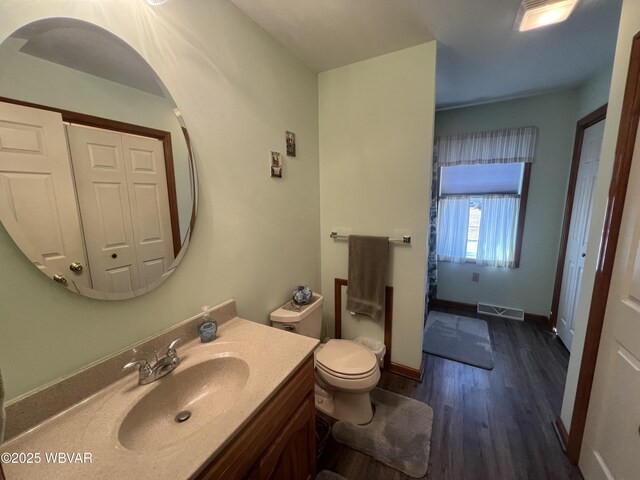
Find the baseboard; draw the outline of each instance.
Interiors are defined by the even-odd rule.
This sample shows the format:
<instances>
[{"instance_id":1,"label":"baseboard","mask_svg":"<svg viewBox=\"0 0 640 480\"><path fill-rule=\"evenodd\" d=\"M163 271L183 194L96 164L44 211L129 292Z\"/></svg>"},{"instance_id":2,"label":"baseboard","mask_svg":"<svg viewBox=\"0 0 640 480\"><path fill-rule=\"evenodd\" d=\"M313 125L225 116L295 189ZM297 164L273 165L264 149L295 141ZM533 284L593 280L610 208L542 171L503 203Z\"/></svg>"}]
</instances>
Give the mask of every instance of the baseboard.
<instances>
[{"instance_id":1,"label":"baseboard","mask_svg":"<svg viewBox=\"0 0 640 480\"><path fill-rule=\"evenodd\" d=\"M542 315L525 312L524 316L524 320L525 322L534 323L538 324L547 328L549 327L549 317Z\"/></svg>"},{"instance_id":2,"label":"baseboard","mask_svg":"<svg viewBox=\"0 0 640 480\"><path fill-rule=\"evenodd\" d=\"M421 362L421 366L419 370L417 369L400 364L391 362L389 368L389 372L397 374L416 381L421 382L424 375L424 360Z\"/></svg>"},{"instance_id":3,"label":"baseboard","mask_svg":"<svg viewBox=\"0 0 640 480\"><path fill-rule=\"evenodd\" d=\"M429 300L429 305L444 307L461 309L473 312L477 312L477 305L468 303L435 298ZM547 316L525 312L524 315L524 321L530 323L535 323L549 329L549 319Z\"/></svg>"},{"instance_id":4,"label":"baseboard","mask_svg":"<svg viewBox=\"0 0 640 480\"><path fill-rule=\"evenodd\" d=\"M447 307L452 308L457 308L470 311L477 312L477 305L473 304L455 301L447 300L438 298L434 298L429 300L429 304L433 306Z\"/></svg>"},{"instance_id":5,"label":"baseboard","mask_svg":"<svg viewBox=\"0 0 640 480\"><path fill-rule=\"evenodd\" d=\"M563 450L566 452L566 447L568 443L568 433L561 418L562 417L557 417L553 424L560 443Z\"/></svg>"}]
</instances>

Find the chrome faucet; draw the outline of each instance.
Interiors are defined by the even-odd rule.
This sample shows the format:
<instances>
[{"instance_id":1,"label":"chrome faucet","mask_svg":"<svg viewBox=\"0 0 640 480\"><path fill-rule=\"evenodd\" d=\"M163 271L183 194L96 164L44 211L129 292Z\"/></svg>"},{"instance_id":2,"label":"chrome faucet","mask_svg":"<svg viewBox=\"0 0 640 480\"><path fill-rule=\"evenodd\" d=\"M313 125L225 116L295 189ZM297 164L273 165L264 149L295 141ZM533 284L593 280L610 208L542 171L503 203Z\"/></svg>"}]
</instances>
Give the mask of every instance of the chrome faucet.
<instances>
[{"instance_id":1,"label":"chrome faucet","mask_svg":"<svg viewBox=\"0 0 640 480\"><path fill-rule=\"evenodd\" d=\"M176 345L182 340L181 336L170 343L164 356L158 359L156 354L156 362L152 367L146 359L138 360L127 363L123 368L124 371L135 366L139 366L139 370L138 385L145 385L153 382L173 371L180 363L181 359L177 354Z\"/></svg>"}]
</instances>

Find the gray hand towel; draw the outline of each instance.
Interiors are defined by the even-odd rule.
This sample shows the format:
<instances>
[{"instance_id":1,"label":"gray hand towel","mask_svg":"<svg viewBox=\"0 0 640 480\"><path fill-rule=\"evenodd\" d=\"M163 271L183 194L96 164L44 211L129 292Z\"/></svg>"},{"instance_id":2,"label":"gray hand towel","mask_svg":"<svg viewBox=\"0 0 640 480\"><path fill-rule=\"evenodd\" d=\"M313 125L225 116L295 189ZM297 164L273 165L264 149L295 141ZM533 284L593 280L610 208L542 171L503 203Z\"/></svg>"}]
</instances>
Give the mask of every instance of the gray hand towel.
<instances>
[{"instance_id":1,"label":"gray hand towel","mask_svg":"<svg viewBox=\"0 0 640 480\"><path fill-rule=\"evenodd\" d=\"M5 424L5 417L4 400L5 394L1 371L0 373L0 443L2 443L4 438Z\"/></svg>"},{"instance_id":2,"label":"gray hand towel","mask_svg":"<svg viewBox=\"0 0 640 480\"><path fill-rule=\"evenodd\" d=\"M370 316L375 320L380 320L383 316L385 301L385 291L388 257L388 237L350 235L349 240L349 254L347 300L347 309L353 312Z\"/></svg>"}]
</instances>

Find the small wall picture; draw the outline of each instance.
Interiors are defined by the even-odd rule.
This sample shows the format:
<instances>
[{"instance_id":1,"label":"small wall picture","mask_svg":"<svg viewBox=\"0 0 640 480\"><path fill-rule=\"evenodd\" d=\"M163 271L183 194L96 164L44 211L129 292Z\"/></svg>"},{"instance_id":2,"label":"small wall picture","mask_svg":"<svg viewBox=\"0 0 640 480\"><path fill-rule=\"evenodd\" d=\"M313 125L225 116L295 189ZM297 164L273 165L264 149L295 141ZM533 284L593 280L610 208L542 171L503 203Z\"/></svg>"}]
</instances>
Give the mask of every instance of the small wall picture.
<instances>
[{"instance_id":1,"label":"small wall picture","mask_svg":"<svg viewBox=\"0 0 640 480\"><path fill-rule=\"evenodd\" d=\"M283 162L282 154L278 152L270 151L271 163L271 177L282 178Z\"/></svg>"},{"instance_id":2,"label":"small wall picture","mask_svg":"<svg viewBox=\"0 0 640 480\"><path fill-rule=\"evenodd\" d=\"M294 132L286 131L286 148L287 156L296 157L296 145L295 136Z\"/></svg>"}]
</instances>

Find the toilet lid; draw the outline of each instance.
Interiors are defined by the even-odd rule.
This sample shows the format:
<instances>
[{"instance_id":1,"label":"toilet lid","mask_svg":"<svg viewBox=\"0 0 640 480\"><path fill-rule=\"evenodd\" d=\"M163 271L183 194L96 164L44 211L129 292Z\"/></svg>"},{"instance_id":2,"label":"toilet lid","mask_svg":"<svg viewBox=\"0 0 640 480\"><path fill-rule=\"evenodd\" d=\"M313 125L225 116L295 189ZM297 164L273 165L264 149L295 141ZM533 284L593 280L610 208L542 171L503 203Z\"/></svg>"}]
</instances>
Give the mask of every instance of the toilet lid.
<instances>
[{"instance_id":1,"label":"toilet lid","mask_svg":"<svg viewBox=\"0 0 640 480\"><path fill-rule=\"evenodd\" d=\"M324 369L335 372L340 375L362 375L371 372L377 365L377 359L374 353L364 347L349 340L333 339L328 341L321 350L316 353L316 362Z\"/></svg>"}]
</instances>

